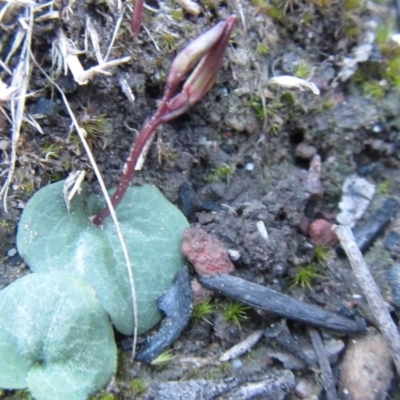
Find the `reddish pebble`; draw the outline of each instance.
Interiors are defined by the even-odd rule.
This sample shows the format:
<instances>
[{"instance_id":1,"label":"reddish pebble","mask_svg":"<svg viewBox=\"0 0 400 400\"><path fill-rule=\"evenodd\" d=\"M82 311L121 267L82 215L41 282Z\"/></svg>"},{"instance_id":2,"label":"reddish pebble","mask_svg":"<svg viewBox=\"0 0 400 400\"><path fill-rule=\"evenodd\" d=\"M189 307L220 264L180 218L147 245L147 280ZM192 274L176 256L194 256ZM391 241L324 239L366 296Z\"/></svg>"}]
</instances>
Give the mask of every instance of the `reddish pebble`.
<instances>
[{"instance_id":1,"label":"reddish pebble","mask_svg":"<svg viewBox=\"0 0 400 400\"><path fill-rule=\"evenodd\" d=\"M336 234L332 229L333 225L329 222L325 220L321 219L317 219L311 223L309 230L309 235L313 244L319 246L319 245L326 246L332 246L338 243L338 238Z\"/></svg>"},{"instance_id":2,"label":"reddish pebble","mask_svg":"<svg viewBox=\"0 0 400 400\"><path fill-rule=\"evenodd\" d=\"M206 232L200 228L188 228L184 233L182 247L182 251L194 267L196 271L199 275L205 274L214 275L221 273L229 274L233 272L235 268L230 259L227 251L219 240Z\"/></svg>"}]
</instances>

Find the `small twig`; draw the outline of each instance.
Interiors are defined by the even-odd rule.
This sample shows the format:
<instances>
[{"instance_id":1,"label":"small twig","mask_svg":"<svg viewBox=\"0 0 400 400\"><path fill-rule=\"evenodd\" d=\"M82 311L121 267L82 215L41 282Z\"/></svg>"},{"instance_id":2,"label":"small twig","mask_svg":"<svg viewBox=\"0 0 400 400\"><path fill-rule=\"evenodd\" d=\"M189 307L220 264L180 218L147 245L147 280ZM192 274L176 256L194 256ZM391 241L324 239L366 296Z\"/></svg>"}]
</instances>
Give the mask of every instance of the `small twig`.
<instances>
[{"instance_id":1,"label":"small twig","mask_svg":"<svg viewBox=\"0 0 400 400\"><path fill-rule=\"evenodd\" d=\"M242 341L223 353L219 359L219 361L224 362L234 359L245 353L251 349L259 340L263 334L263 330L257 330L249 336Z\"/></svg>"},{"instance_id":2,"label":"small twig","mask_svg":"<svg viewBox=\"0 0 400 400\"><path fill-rule=\"evenodd\" d=\"M117 7L117 11L116 16L117 14L117 19L114 28L112 37L107 50L106 54L104 58L104 60L106 63L111 53L111 51L113 47L120 27L122 22L125 10L125 7L120 0L116 3L118 3Z\"/></svg>"},{"instance_id":3,"label":"small twig","mask_svg":"<svg viewBox=\"0 0 400 400\"><path fill-rule=\"evenodd\" d=\"M325 348L321 338L318 332L313 328L309 327L308 332L312 342L318 363L320 366L323 381L323 385L325 389L327 398L329 400L337 400L338 398L333 375Z\"/></svg>"},{"instance_id":4,"label":"small twig","mask_svg":"<svg viewBox=\"0 0 400 400\"><path fill-rule=\"evenodd\" d=\"M307 366L311 368L317 367L315 361L311 358L301 349L296 340L295 340L287 326L286 320L282 320L281 322L272 326L264 331L264 336L268 339L270 339L276 342L284 349L288 351L300 360Z\"/></svg>"},{"instance_id":5,"label":"small twig","mask_svg":"<svg viewBox=\"0 0 400 400\"><path fill-rule=\"evenodd\" d=\"M393 360L395 364L398 376L400 376L400 337L397 328L390 315L384 303L382 296L357 245L350 227L346 226L334 226L333 229L337 234L344 250L349 260L351 266L370 308L372 314L379 326L379 329L383 336L388 346L391 351Z\"/></svg>"}]
</instances>

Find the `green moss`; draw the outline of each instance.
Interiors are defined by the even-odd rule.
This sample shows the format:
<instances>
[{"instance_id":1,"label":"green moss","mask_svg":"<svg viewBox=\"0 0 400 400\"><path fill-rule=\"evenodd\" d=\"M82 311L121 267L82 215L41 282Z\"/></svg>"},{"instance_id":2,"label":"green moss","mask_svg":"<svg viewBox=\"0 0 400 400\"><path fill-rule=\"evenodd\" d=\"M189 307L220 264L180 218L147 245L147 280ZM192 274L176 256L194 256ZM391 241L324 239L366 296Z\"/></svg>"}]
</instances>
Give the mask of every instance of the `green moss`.
<instances>
[{"instance_id":1,"label":"green moss","mask_svg":"<svg viewBox=\"0 0 400 400\"><path fill-rule=\"evenodd\" d=\"M98 394L92 397L91 396L91 400L115 400L116 398L117 397L113 394L105 391L103 391Z\"/></svg>"},{"instance_id":2,"label":"green moss","mask_svg":"<svg viewBox=\"0 0 400 400\"><path fill-rule=\"evenodd\" d=\"M400 56L394 58L390 60L385 71L384 76L395 89L400 89Z\"/></svg>"},{"instance_id":3,"label":"green moss","mask_svg":"<svg viewBox=\"0 0 400 400\"><path fill-rule=\"evenodd\" d=\"M157 358L152 361L151 364L153 366L164 366L168 364L173 361L176 357L173 353L171 349L169 349L160 354Z\"/></svg>"},{"instance_id":4,"label":"green moss","mask_svg":"<svg viewBox=\"0 0 400 400\"><path fill-rule=\"evenodd\" d=\"M383 99L385 95L385 89L383 85L378 81L374 80L370 81L367 81L362 84L362 89L365 96L374 98L379 99Z\"/></svg>"},{"instance_id":5,"label":"green moss","mask_svg":"<svg viewBox=\"0 0 400 400\"><path fill-rule=\"evenodd\" d=\"M54 143L50 143L43 146L43 152L46 160L51 158L52 159L59 159L62 148L63 147Z\"/></svg>"},{"instance_id":6,"label":"green moss","mask_svg":"<svg viewBox=\"0 0 400 400\"><path fill-rule=\"evenodd\" d=\"M345 0L344 3L344 9L347 11L352 11L357 9L361 7L362 3L361 0Z\"/></svg>"},{"instance_id":7,"label":"green moss","mask_svg":"<svg viewBox=\"0 0 400 400\"><path fill-rule=\"evenodd\" d=\"M99 137L100 135L104 135L110 129L106 129L107 125L111 122L110 119L106 118L106 114L94 115L89 113L85 113L85 114L80 121L82 127L86 132L88 136L89 141L91 138L95 139Z\"/></svg>"},{"instance_id":8,"label":"green moss","mask_svg":"<svg viewBox=\"0 0 400 400\"><path fill-rule=\"evenodd\" d=\"M53 171L48 174L48 178L49 177L51 183L54 183L59 181L63 179L64 177L62 173L61 172Z\"/></svg>"},{"instance_id":9,"label":"green moss","mask_svg":"<svg viewBox=\"0 0 400 400\"><path fill-rule=\"evenodd\" d=\"M26 194L31 195L35 191L35 187L33 182L28 182L23 184L23 189Z\"/></svg>"},{"instance_id":10,"label":"green moss","mask_svg":"<svg viewBox=\"0 0 400 400\"><path fill-rule=\"evenodd\" d=\"M329 250L325 247L321 245L319 245L314 247L314 255L317 263L321 265L323 265L328 261L329 257Z\"/></svg>"},{"instance_id":11,"label":"green moss","mask_svg":"<svg viewBox=\"0 0 400 400\"><path fill-rule=\"evenodd\" d=\"M392 192L392 185L391 180L387 179L384 179L382 182L381 181L377 187L377 193L380 194L384 195L389 194Z\"/></svg>"},{"instance_id":12,"label":"green moss","mask_svg":"<svg viewBox=\"0 0 400 400\"><path fill-rule=\"evenodd\" d=\"M179 8L177 8L171 12L171 16L174 20L178 22L182 21L184 17L184 13L183 9Z\"/></svg>"},{"instance_id":13,"label":"green moss","mask_svg":"<svg viewBox=\"0 0 400 400\"><path fill-rule=\"evenodd\" d=\"M328 96L324 98L323 101L321 109L322 113L323 112L333 109L335 107L336 103L332 97Z\"/></svg>"},{"instance_id":14,"label":"green moss","mask_svg":"<svg viewBox=\"0 0 400 400\"><path fill-rule=\"evenodd\" d=\"M161 41L160 41L162 46L167 52L171 52L174 51L177 45L177 42L178 38L176 35L169 31L166 31L162 33L161 37Z\"/></svg>"},{"instance_id":15,"label":"green moss","mask_svg":"<svg viewBox=\"0 0 400 400\"><path fill-rule=\"evenodd\" d=\"M213 10L217 10L219 3L219 1L215 0L201 0L201 3L203 6L205 8L212 11Z\"/></svg>"},{"instance_id":16,"label":"green moss","mask_svg":"<svg viewBox=\"0 0 400 400\"><path fill-rule=\"evenodd\" d=\"M213 182L217 182L223 180L225 180L229 185L231 177L234 172L235 168L228 165L224 163L220 167L214 168L211 171L207 178L207 181L211 183Z\"/></svg>"},{"instance_id":17,"label":"green moss","mask_svg":"<svg viewBox=\"0 0 400 400\"><path fill-rule=\"evenodd\" d=\"M134 396L142 394L146 391L147 387L146 383L141 379L135 378L137 379L132 379L129 383L129 387L130 387L133 393L132 393Z\"/></svg>"},{"instance_id":18,"label":"green moss","mask_svg":"<svg viewBox=\"0 0 400 400\"><path fill-rule=\"evenodd\" d=\"M266 114L264 110L260 96L258 94L254 94L251 98L249 104L253 111L254 111L255 115L258 119L263 120L266 116Z\"/></svg>"},{"instance_id":19,"label":"green moss","mask_svg":"<svg viewBox=\"0 0 400 400\"><path fill-rule=\"evenodd\" d=\"M388 24L381 24L376 28L375 35L375 42L378 46L383 45L389 40L393 32L393 28Z\"/></svg>"},{"instance_id":20,"label":"green moss","mask_svg":"<svg viewBox=\"0 0 400 400\"><path fill-rule=\"evenodd\" d=\"M309 1L318 7L322 8L326 8L330 6L332 3L332 1L330 0L311 0Z\"/></svg>"},{"instance_id":21,"label":"green moss","mask_svg":"<svg viewBox=\"0 0 400 400\"><path fill-rule=\"evenodd\" d=\"M304 267L301 267L295 276L291 281L290 287L289 289L300 286L303 290L307 287L310 291L314 290L312 288L312 281L317 278L324 278L324 276L320 274L317 273L317 269L316 266L311 264Z\"/></svg>"},{"instance_id":22,"label":"green moss","mask_svg":"<svg viewBox=\"0 0 400 400\"><path fill-rule=\"evenodd\" d=\"M263 43L258 43L256 49L256 54L260 55L261 56L269 54L269 49L267 45Z\"/></svg>"},{"instance_id":23,"label":"green moss","mask_svg":"<svg viewBox=\"0 0 400 400\"><path fill-rule=\"evenodd\" d=\"M231 322L236 323L240 327L240 323L248 319L247 311L251 308L240 303L236 301L230 300L229 299L228 303L222 306L221 310L226 322Z\"/></svg>"},{"instance_id":24,"label":"green moss","mask_svg":"<svg viewBox=\"0 0 400 400\"><path fill-rule=\"evenodd\" d=\"M192 315L192 318L196 321L204 320L208 322L207 317L213 314L216 310L216 304L209 299L199 303L194 307Z\"/></svg>"},{"instance_id":25,"label":"green moss","mask_svg":"<svg viewBox=\"0 0 400 400\"><path fill-rule=\"evenodd\" d=\"M295 70L294 74L299 78L305 79L310 77L312 70L310 66L307 62L303 61L300 61Z\"/></svg>"},{"instance_id":26,"label":"green moss","mask_svg":"<svg viewBox=\"0 0 400 400\"><path fill-rule=\"evenodd\" d=\"M13 400L32 400L32 397L27 389L23 389L15 391L13 396L12 397Z\"/></svg>"}]
</instances>

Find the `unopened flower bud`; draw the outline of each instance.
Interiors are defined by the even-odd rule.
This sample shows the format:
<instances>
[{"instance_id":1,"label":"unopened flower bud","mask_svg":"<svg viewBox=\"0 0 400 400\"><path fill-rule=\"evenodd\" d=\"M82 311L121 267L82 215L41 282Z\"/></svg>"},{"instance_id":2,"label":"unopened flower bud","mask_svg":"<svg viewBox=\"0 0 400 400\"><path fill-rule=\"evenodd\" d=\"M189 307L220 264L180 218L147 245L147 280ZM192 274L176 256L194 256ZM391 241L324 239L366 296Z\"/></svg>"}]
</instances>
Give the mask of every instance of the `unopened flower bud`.
<instances>
[{"instance_id":1,"label":"unopened flower bud","mask_svg":"<svg viewBox=\"0 0 400 400\"><path fill-rule=\"evenodd\" d=\"M203 57L195 69L186 81L183 87L183 91L187 93L191 105L200 100L212 87L216 79L218 71L221 67L225 51L228 45L230 36L237 20L236 16L232 15L224 22L224 29L218 41Z\"/></svg>"},{"instance_id":2,"label":"unopened flower bud","mask_svg":"<svg viewBox=\"0 0 400 400\"><path fill-rule=\"evenodd\" d=\"M168 112L163 115L162 120L166 122L185 112L189 107L197 102L210 90L214 83L218 72L222 64L223 57L232 31L237 20L236 16L232 15L225 21L221 22L187 46L177 57L173 63L167 84L167 97L197 62L198 64L185 83L181 92L169 100L167 105Z\"/></svg>"},{"instance_id":3,"label":"unopened flower bud","mask_svg":"<svg viewBox=\"0 0 400 400\"><path fill-rule=\"evenodd\" d=\"M178 54L172 64L167 82L167 88L175 89L179 83L180 83L199 61L216 43L220 41L225 31L228 20L220 22L212 28L194 40Z\"/></svg>"}]
</instances>

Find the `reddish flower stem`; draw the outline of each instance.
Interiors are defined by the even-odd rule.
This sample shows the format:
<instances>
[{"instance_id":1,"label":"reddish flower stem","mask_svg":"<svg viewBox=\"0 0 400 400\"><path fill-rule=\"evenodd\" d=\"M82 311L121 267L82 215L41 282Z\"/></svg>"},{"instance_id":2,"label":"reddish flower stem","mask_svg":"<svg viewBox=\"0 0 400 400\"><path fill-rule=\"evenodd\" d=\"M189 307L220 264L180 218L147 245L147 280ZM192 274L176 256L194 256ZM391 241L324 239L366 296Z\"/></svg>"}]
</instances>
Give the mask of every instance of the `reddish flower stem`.
<instances>
[{"instance_id":1,"label":"reddish flower stem","mask_svg":"<svg viewBox=\"0 0 400 400\"><path fill-rule=\"evenodd\" d=\"M160 116L160 109L145 125L136 140L134 145L131 150L128 158L124 166L120 181L115 193L111 198L111 202L114 208L118 206L124 195L134 174L136 165L141 154L146 144L157 128L162 122ZM110 213L110 209L106 206L100 213L96 215L92 221L94 225L100 225Z\"/></svg>"},{"instance_id":2,"label":"reddish flower stem","mask_svg":"<svg viewBox=\"0 0 400 400\"><path fill-rule=\"evenodd\" d=\"M139 31L141 26L142 20L143 8L144 4L144 0L135 0L134 11L132 15L131 24L131 30L133 34L137 34Z\"/></svg>"},{"instance_id":3,"label":"reddish flower stem","mask_svg":"<svg viewBox=\"0 0 400 400\"><path fill-rule=\"evenodd\" d=\"M110 200L114 208L118 206L126 191L133 176L137 162L144 148L154 133L158 126L173 119L182 114L192 105L198 102L209 90L215 81L217 73L222 64L222 59L237 18L233 15L226 20L221 32L216 32L214 27L212 32L219 36L217 41L206 34L202 36L205 41L201 46L198 41L191 42L177 58L178 60L172 66L163 98L158 109L153 117L146 122L132 148L123 169L119 184L116 191ZM94 225L100 225L111 212L107 206L93 218ZM182 90L178 95L174 95L180 83L192 69L194 61L200 62L197 67L184 85ZM136 0L135 14L141 12L140 7L144 6L142 0ZM134 15L132 22L132 30L136 20ZM212 44L208 47L204 45L211 40Z\"/></svg>"}]
</instances>

